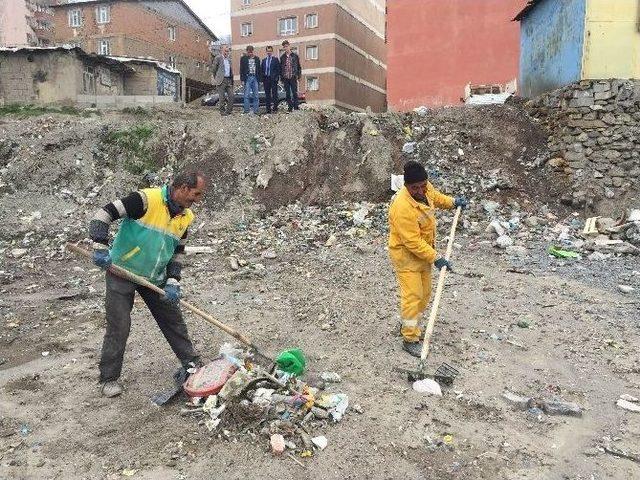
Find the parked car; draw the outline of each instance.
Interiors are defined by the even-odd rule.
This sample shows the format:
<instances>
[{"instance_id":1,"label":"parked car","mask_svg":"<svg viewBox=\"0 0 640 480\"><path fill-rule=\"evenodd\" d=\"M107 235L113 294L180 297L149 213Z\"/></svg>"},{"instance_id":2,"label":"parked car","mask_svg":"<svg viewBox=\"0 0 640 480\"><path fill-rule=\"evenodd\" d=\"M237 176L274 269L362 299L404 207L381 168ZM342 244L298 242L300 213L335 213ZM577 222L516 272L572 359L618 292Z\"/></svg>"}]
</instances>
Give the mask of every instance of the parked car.
<instances>
[{"instance_id":1,"label":"parked car","mask_svg":"<svg viewBox=\"0 0 640 480\"><path fill-rule=\"evenodd\" d=\"M217 92L210 92L202 98L201 102L202 106L216 106L219 100L219 96ZM242 107L244 102L244 89L241 84L234 89L234 106L238 106ZM279 84L278 89L279 108L286 107L286 94L283 86ZM263 84L260 82L259 89L259 103L261 107L266 106L266 98ZM306 103L305 93L301 92L298 92L298 100L299 104Z\"/></svg>"}]
</instances>

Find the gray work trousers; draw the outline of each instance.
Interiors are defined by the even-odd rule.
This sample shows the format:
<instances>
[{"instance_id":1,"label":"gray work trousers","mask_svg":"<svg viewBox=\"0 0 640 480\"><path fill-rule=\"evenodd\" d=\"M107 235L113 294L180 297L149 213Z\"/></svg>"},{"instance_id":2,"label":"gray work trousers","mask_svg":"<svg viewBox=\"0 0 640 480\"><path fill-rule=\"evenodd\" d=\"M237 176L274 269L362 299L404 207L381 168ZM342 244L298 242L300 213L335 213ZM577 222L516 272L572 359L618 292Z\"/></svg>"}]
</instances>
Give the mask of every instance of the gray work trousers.
<instances>
[{"instance_id":1,"label":"gray work trousers","mask_svg":"<svg viewBox=\"0 0 640 480\"><path fill-rule=\"evenodd\" d=\"M103 343L99 366L101 382L118 380L121 373L126 343L130 332L131 320L131 312L133 307L135 292L137 291L149 309L176 356L185 367L191 360L196 364L199 360L188 334L187 328L178 305L173 305L163 299L161 295L147 288L138 285L107 272L106 277L106 317L107 325Z\"/></svg>"},{"instance_id":2,"label":"gray work trousers","mask_svg":"<svg viewBox=\"0 0 640 480\"><path fill-rule=\"evenodd\" d=\"M217 86L217 92L219 96L218 106L221 113L225 113L225 103L226 105L226 113L232 113L234 98L233 83L233 79L229 78L224 78L221 84Z\"/></svg>"}]
</instances>

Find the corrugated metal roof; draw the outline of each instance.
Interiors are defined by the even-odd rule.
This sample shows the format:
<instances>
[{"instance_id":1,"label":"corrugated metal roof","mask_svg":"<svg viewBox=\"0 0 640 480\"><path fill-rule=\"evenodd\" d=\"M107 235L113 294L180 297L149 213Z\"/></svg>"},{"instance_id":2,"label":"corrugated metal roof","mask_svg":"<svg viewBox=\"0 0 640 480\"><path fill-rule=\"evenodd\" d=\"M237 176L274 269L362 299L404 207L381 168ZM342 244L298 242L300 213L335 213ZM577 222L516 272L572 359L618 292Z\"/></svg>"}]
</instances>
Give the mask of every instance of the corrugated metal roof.
<instances>
[{"instance_id":1,"label":"corrugated metal roof","mask_svg":"<svg viewBox=\"0 0 640 480\"><path fill-rule=\"evenodd\" d=\"M171 73L181 74L181 71L180 71L165 63L156 60L152 58L139 57L128 57L112 56L108 56L110 58L123 63L139 63L152 64L158 67Z\"/></svg>"},{"instance_id":2,"label":"corrugated metal roof","mask_svg":"<svg viewBox=\"0 0 640 480\"><path fill-rule=\"evenodd\" d=\"M215 34L202 20L189 6L184 0L156 0L159 1L173 1L178 3L182 5L188 12L200 25L212 38L213 41L217 41L219 39ZM118 1L141 1L139 0L75 0L68 3L60 3L50 6L54 8L72 7L73 5L92 4L110 2L112 3ZM217 1L219 0L212 0Z\"/></svg>"},{"instance_id":3,"label":"corrugated metal roof","mask_svg":"<svg viewBox=\"0 0 640 480\"><path fill-rule=\"evenodd\" d=\"M544 0L529 0L528 4L527 4L521 12L517 14L513 21L521 21L532 9L536 7L536 5L542 2Z\"/></svg>"}]
</instances>

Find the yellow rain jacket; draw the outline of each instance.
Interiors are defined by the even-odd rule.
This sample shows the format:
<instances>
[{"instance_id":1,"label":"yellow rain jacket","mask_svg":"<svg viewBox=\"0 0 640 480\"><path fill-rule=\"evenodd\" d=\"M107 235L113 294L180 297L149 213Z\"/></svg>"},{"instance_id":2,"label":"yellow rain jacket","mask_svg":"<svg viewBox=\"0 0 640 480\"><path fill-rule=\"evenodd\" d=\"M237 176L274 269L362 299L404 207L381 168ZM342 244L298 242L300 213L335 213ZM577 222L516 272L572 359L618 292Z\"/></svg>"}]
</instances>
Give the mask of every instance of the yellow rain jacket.
<instances>
[{"instance_id":1,"label":"yellow rain jacket","mask_svg":"<svg viewBox=\"0 0 640 480\"><path fill-rule=\"evenodd\" d=\"M415 200L410 194L406 187L402 188L390 206L389 215L390 234L388 247L392 263L397 272L414 272L423 271L430 267L436 258L435 242L436 238L436 228L435 209L452 209L454 205L454 199L437 191L432 184L428 182L425 193L428 204L424 204Z\"/></svg>"}]
</instances>

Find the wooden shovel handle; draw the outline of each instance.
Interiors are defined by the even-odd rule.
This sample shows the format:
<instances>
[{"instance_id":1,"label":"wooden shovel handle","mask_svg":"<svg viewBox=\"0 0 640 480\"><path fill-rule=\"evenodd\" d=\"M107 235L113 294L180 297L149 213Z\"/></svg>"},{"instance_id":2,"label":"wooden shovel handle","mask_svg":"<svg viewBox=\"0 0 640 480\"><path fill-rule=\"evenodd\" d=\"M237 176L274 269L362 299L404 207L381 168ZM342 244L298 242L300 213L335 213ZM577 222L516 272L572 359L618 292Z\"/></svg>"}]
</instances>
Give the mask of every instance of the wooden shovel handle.
<instances>
[{"instance_id":1,"label":"wooden shovel handle","mask_svg":"<svg viewBox=\"0 0 640 480\"><path fill-rule=\"evenodd\" d=\"M249 338L232 328L216 319L212 316L195 306L189 303L184 300L180 300L180 305L237 339L239 341L253 349L259 353L257 347L253 344ZM153 284L144 278L129 271L119 266L112 264L107 270L117 276L123 278L132 282L150 289L164 297L165 293L163 289ZM92 259L93 256L91 252L75 244L67 243L65 248L88 259ZM265 358L264 355L259 354Z\"/></svg>"},{"instance_id":2,"label":"wooden shovel handle","mask_svg":"<svg viewBox=\"0 0 640 480\"><path fill-rule=\"evenodd\" d=\"M443 290L446 275L448 268L441 268L439 275L436 290L425 333L420 363L423 364L429 352L430 346L430 342ZM455 213L448 241L446 252L444 258L448 261L450 258L452 251L455 234L461 211L461 207L458 207Z\"/></svg>"}]
</instances>

